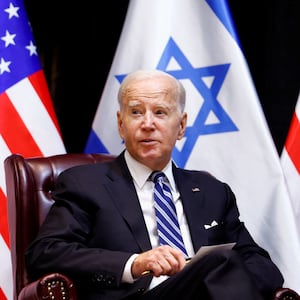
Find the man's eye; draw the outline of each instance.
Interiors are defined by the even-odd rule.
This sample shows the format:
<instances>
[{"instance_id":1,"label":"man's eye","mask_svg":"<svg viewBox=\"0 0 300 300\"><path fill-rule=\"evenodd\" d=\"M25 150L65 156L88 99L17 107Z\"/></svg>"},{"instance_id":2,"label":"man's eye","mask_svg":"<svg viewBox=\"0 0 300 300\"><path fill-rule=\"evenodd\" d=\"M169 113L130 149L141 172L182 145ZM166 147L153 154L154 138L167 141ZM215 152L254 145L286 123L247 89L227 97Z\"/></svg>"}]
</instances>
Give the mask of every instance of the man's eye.
<instances>
[{"instance_id":1,"label":"man's eye","mask_svg":"<svg viewBox=\"0 0 300 300\"><path fill-rule=\"evenodd\" d=\"M142 113L141 112L140 110L132 110L132 114L134 115L138 115Z\"/></svg>"},{"instance_id":2,"label":"man's eye","mask_svg":"<svg viewBox=\"0 0 300 300\"><path fill-rule=\"evenodd\" d=\"M158 110L154 113L157 115L167 114L166 113L166 112L162 110Z\"/></svg>"}]
</instances>

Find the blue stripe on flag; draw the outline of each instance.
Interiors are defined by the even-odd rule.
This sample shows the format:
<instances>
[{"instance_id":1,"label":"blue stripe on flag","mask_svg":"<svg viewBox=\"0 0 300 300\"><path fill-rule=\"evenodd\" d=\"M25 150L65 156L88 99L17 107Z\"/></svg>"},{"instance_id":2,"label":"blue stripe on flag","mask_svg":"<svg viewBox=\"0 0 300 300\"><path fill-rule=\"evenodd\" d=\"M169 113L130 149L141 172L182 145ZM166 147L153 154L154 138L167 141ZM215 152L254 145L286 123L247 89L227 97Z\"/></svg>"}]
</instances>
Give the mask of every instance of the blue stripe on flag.
<instances>
[{"instance_id":1,"label":"blue stripe on flag","mask_svg":"<svg viewBox=\"0 0 300 300\"><path fill-rule=\"evenodd\" d=\"M92 129L88 138L88 140L86 146L84 150L84 153L97 153L95 152L102 153L110 153L101 141L93 129Z\"/></svg>"},{"instance_id":2,"label":"blue stripe on flag","mask_svg":"<svg viewBox=\"0 0 300 300\"><path fill-rule=\"evenodd\" d=\"M231 13L226 0L205 0L220 20L239 46L241 48L240 40L239 39L236 33L233 22Z\"/></svg>"}]
</instances>

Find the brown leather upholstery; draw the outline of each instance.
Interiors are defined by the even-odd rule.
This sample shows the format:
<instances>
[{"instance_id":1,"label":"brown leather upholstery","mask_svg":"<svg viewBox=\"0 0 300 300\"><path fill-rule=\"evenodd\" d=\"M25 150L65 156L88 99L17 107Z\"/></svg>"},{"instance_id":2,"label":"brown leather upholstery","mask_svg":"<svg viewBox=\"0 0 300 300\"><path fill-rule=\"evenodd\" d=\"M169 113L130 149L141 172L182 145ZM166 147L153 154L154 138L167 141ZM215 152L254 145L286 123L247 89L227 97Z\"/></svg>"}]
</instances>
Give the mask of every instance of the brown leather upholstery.
<instances>
[{"instance_id":1,"label":"brown leather upholstery","mask_svg":"<svg viewBox=\"0 0 300 300\"><path fill-rule=\"evenodd\" d=\"M114 156L102 154L68 154L56 155L48 157L41 157L24 159L21 155L14 154L5 159L4 165L5 167L6 185L8 206L8 217L11 249L14 289L14 299L17 299L23 287L27 286L30 282L26 271L24 257L25 250L29 244L36 236L39 228L53 202L51 195L56 177L64 170L73 166L88 163L94 163L113 159ZM52 274L46 276L39 281L31 284L26 290L22 291L22 296L18 299L43 299L41 298L31 298L36 293L42 295L44 290L50 293L45 299L76 299L72 292L66 291L67 287L74 289L73 283L62 274ZM56 292L55 286L59 290L63 289L64 293L53 297ZM63 294L68 293L68 298ZM62 280L57 283L57 279ZM58 286L62 283L62 287Z\"/></svg>"},{"instance_id":2,"label":"brown leather upholstery","mask_svg":"<svg viewBox=\"0 0 300 300\"><path fill-rule=\"evenodd\" d=\"M287 288L281 288L276 292L274 297L273 300L299 300L300 298L300 297L294 290Z\"/></svg>"},{"instance_id":3,"label":"brown leather upholstery","mask_svg":"<svg viewBox=\"0 0 300 300\"><path fill-rule=\"evenodd\" d=\"M76 165L112 160L115 156L102 154L65 154L43 157L29 158L25 159L20 155L14 154L5 159L4 165L5 169L7 198L8 204L8 216L10 236L14 289L14 300L44 299L45 300L77 300L76 289L72 281L63 274L56 273L52 274L47 274L38 280L30 283L25 267L24 254L27 247L37 234L39 228L53 202L51 195L56 178L63 170ZM274 300L299 300L300 297L292 290L285 288L277 291L274 296Z\"/></svg>"}]
</instances>

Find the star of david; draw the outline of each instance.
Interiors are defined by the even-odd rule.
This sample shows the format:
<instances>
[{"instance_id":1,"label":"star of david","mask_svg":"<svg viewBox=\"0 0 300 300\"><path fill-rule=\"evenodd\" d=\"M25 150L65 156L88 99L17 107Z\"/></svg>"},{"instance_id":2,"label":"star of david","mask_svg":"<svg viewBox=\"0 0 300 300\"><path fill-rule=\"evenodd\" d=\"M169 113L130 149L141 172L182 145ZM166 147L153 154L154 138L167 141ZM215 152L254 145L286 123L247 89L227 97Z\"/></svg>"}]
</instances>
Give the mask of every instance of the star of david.
<instances>
[{"instance_id":1,"label":"star of david","mask_svg":"<svg viewBox=\"0 0 300 300\"><path fill-rule=\"evenodd\" d=\"M194 68L181 50L172 38L170 38L163 52L157 68L170 74L179 80L186 79L190 80L203 99L203 103L192 125L191 126L187 126L184 137L185 141L183 147L179 150L176 146L173 151L172 157L178 166L184 167L198 139L201 135L205 135L236 131L239 130L217 99L217 96L224 81L230 66L230 64L223 64L198 68ZM172 58L175 59L180 69L176 70L168 70L168 66ZM212 113L213 113L219 121L215 123L207 123L208 116ZM203 79L211 75L214 79L211 85L208 87ZM121 82L126 75L117 75L116 78Z\"/></svg>"}]
</instances>

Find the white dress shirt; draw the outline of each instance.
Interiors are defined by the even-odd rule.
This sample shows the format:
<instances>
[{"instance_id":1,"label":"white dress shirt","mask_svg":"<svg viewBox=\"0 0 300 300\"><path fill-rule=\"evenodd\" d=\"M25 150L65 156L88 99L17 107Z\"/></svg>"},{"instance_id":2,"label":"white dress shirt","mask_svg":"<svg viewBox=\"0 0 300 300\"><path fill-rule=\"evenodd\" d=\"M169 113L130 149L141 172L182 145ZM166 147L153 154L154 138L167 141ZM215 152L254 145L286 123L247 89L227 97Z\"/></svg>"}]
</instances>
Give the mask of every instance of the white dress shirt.
<instances>
[{"instance_id":1,"label":"white dress shirt","mask_svg":"<svg viewBox=\"0 0 300 300\"><path fill-rule=\"evenodd\" d=\"M125 150L125 159L130 172L132 176L142 210L149 235L152 248L158 247L160 245L157 230L156 219L154 207L154 200L153 195L154 183L149 178L149 177L153 170L152 170L133 159L131 155ZM172 171L172 162L170 161L166 167L160 171L164 172L169 182L169 184L175 204L179 223L184 242L187 252L190 257L194 255L194 251L186 218L183 210L182 203L180 199L180 195L176 187ZM131 265L136 255L135 255L130 258L125 267L123 277L123 282L133 282L134 280L131 274ZM149 290L164 280L169 276L161 276L159 277L153 277Z\"/></svg>"}]
</instances>

